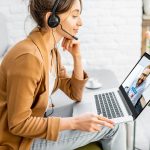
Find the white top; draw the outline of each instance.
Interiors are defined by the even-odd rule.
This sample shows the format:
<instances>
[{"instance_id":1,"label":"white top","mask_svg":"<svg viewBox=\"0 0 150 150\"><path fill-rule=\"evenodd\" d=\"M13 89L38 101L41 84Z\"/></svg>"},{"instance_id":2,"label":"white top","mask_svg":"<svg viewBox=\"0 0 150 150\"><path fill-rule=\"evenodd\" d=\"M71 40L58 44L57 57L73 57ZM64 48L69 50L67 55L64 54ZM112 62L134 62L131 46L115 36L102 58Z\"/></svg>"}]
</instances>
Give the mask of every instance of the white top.
<instances>
[{"instance_id":1,"label":"white top","mask_svg":"<svg viewBox=\"0 0 150 150\"><path fill-rule=\"evenodd\" d=\"M50 73L49 71L49 94L48 105L46 111L48 109L49 105L50 103L51 105L51 99L50 98L55 84L56 74L54 66L54 64L52 64L52 68Z\"/></svg>"},{"instance_id":2,"label":"white top","mask_svg":"<svg viewBox=\"0 0 150 150\"><path fill-rule=\"evenodd\" d=\"M56 74L55 69L53 64L52 67L51 72L49 72L49 96L51 96L54 86L56 77Z\"/></svg>"}]
</instances>

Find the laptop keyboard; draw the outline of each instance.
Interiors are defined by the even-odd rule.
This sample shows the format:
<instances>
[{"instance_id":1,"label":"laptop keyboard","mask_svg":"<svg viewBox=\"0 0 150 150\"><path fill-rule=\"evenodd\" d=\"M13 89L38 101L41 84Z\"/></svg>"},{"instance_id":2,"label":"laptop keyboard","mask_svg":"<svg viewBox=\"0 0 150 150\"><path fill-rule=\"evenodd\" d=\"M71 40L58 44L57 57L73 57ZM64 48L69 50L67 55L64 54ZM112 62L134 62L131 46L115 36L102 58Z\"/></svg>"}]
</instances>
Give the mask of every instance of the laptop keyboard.
<instances>
[{"instance_id":1,"label":"laptop keyboard","mask_svg":"<svg viewBox=\"0 0 150 150\"><path fill-rule=\"evenodd\" d=\"M103 116L108 118L110 119L115 118L122 117L124 116L122 111L119 105L115 95L114 92L108 92L110 93L106 93L95 95L94 94L97 110L98 114L102 114Z\"/></svg>"}]
</instances>

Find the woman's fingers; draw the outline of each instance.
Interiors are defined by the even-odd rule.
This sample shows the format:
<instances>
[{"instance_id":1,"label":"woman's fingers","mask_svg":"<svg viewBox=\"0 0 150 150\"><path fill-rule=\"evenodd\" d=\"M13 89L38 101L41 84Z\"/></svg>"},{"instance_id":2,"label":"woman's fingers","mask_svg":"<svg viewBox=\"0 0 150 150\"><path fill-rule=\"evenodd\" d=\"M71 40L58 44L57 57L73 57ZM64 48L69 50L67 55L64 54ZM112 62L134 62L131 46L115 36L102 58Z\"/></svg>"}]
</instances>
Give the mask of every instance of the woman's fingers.
<instances>
[{"instance_id":1,"label":"woman's fingers","mask_svg":"<svg viewBox=\"0 0 150 150\"><path fill-rule=\"evenodd\" d=\"M79 44L79 42L75 40L72 40L64 38L61 45L64 49L69 50L74 46L72 45Z\"/></svg>"},{"instance_id":2,"label":"woman's fingers","mask_svg":"<svg viewBox=\"0 0 150 150\"><path fill-rule=\"evenodd\" d=\"M102 116L96 115L94 119L93 120L92 119L93 123L98 124L102 126L105 126L110 128L114 128L114 122L109 119Z\"/></svg>"},{"instance_id":3,"label":"woman's fingers","mask_svg":"<svg viewBox=\"0 0 150 150\"><path fill-rule=\"evenodd\" d=\"M101 131L101 126L96 125L94 129L96 131Z\"/></svg>"},{"instance_id":4,"label":"woman's fingers","mask_svg":"<svg viewBox=\"0 0 150 150\"><path fill-rule=\"evenodd\" d=\"M67 48L69 41L68 39L64 38L62 42L62 44L63 50L67 50Z\"/></svg>"},{"instance_id":5,"label":"woman's fingers","mask_svg":"<svg viewBox=\"0 0 150 150\"><path fill-rule=\"evenodd\" d=\"M94 122L96 124L100 124L98 125L105 126L110 128L114 128L114 124L104 121L96 119Z\"/></svg>"},{"instance_id":6,"label":"woman's fingers","mask_svg":"<svg viewBox=\"0 0 150 150\"><path fill-rule=\"evenodd\" d=\"M66 43L66 49L69 50L70 48L71 40L68 40Z\"/></svg>"},{"instance_id":7,"label":"woman's fingers","mask_svg":"<svg viewBox=\"0 0 150 150\"><path fill-rule=\"evenodd\" d=\"M105 121L100 121L99 124L103 126L109 127L110 128L114 128L114 125Z\"/></svg>"},{"instance_id":8,"label":"woman's fingers","mask_svg":"<svg viewBox=\"0 0 150 150\"><path fill-rule=\"evenodd\" d=\"M63 40L61 46L64 47L64 44L66 40L66 38L63 38Z\"/></svg>"},{"instance_id":9,"label":"woman's fingers","mask_svg":"<svg viewBox=\"0 0 150 150\"><path fill-rule=\"evenodd\" d=\"M108 122L108 123L115 124L113 121L107 118L102 116L103 115L99 115L96 117L100 120Z\"/></svg>"}]
</instances>

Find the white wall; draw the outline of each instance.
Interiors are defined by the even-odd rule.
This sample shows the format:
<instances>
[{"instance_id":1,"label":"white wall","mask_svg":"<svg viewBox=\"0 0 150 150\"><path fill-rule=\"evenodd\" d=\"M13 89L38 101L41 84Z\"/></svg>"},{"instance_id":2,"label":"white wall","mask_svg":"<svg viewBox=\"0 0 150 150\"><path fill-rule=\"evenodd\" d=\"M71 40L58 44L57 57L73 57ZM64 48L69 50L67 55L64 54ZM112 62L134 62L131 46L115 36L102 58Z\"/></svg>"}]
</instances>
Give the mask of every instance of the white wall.
<instances>
[{"instance_id":1,"label":"white wall","mask_svg":"<svg viewBox=\"0 0 150 150\"><path fill-rule=\"evenodd\" d=\"M142 11L142 0L83 0L84 6L82 15L84 23L84 28L83 26L78 36L81 41L81 49L83 57L83 60L85 68L93 67L98 68L108 68L114 71L118 78L120 82L121 82L133 66L140 55L141 41L141 33ZM8 26L10 41L11 44L17 42L25 37L24 26L24 22L27 15L27 5L28 1L18 0L1 0L0 5L0 10L6 17L8 22ZM64 56L62 60L67 65L72 64L69 62L72 62L69 54L61 54ZM29 27L27 27L30 23L28 20L26 23L26 30L29 31Z\"/></svg>"}]
</instances>

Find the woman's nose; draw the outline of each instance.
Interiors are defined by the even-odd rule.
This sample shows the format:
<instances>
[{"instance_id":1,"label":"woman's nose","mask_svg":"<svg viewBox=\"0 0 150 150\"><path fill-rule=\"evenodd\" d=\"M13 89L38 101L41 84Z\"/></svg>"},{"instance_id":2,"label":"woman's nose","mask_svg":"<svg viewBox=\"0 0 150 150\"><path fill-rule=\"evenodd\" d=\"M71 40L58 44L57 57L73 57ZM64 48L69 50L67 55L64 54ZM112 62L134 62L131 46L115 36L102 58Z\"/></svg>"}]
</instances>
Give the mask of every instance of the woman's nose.
<instances>
[{"instance_id":1,"label":"woman's nose","mask_svg":"<svg viewBox=\"0 0 150 150\"><path fill-rule=\"evenodd\" d=\"M83 22L81 18L81 16L80 18L79 16L78 23L77 22L78 26L83 26Z\"/></svg>"}]
</instances>

